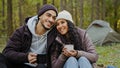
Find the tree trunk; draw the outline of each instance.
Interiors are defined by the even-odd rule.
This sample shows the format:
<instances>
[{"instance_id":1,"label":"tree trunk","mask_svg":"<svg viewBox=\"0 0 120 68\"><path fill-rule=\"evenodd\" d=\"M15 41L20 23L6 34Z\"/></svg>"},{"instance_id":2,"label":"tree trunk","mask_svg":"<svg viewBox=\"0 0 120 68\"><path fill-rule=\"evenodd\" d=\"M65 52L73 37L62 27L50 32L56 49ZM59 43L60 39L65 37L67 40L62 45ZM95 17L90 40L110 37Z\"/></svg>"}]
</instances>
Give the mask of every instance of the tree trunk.
<instances>
[{"instance_id":1,"label":"tree trunk","mask_svg":"<svg viewBox=\"0 0 120 68\"><path fill-rule=\"evenodd\" d=\"M37 14L39 11L40 7L40 3L38 3L36 4L37 10Z\"/></svg>"},{"instance_id":2,"label":"tree trunk","mask_svg":"<svg viewBox=\"0 0 120 68\"><path fill-rule=\"evenodd\" d=\"M97 19L98 20L100 16L99 14L100 12L99 8L100 10L99 5L99 0L95 0L95 5L96 3L95 10L96 10L95 19Z\"/></svg>"},{"instance_id":3,"label":"tree trunk","mask_svg":"<svg viewBox=\"0 0 120 68\"><path fill-rule=\"evenodd\" d=\"M101 0L102 10L101 16L102 14L101 19L104 20L105 20L105 15L106 9L105 11L106 6L105 5L105 1L103 0Z\"/></svg>"},{"instance_id":4,"label":"tree trunk","mask_svg":"<svg viewBox=\"0 0 120 68\"><path fill-rule=\"evenodd\" d=\"M114 0L113 5L114 3L114 30L118 32L117 27L118 13L117 15L118 7L118 0Z\"/></svg>"},{"instance_id":5,"label":"tree trunk","mask_svg":"<svg viewBox=\"0 0 120 68\"><path fill-rule=\"evenodd\" d=\"M60 0L60 9L61 11L66 9L66 0Z\"/></svg>"},{"instance_id":6,"label":"tree trunk","mask_svg":"<svg viewBox=\"0 0 120 68\"><path fill-rule=\"evenodd\" d=\"M47 0L43 0L43 5L46 4L47 4Z\"/></svg>"},{"instance_id":7,"label":"tree trunk","mask_svg":"<svg viewBox=\"0 0 120 68\"><path fill-rule=\"evenodd\" d=\"M23 0L19 0L18 3L19 12L19 16L20 26L23 25L24 21L23 19L22 8L22 2L21 1Z\"/></svg>"},{"instance_id":8,"label":"tree trunk","mask_svg":"<svg viewBox=\"0 0 120 68\"><path fill-rule=\"evenodd\" d=\"M63 9L63 2L64 1L60 0L60 11L64 10Z\"/></svg>"},{"instance_id":9,"label":"tree trunk","mask_svg":"<svg viewBox=\"0 0 120 68\"><path fill-rule=\"evenodd\" d=\"M7 32L8 30L7 35L8 37L11 36L11 35L13 31L12 16L12 0L7 0Z\"/></svg>"},{"instance_id":10,"label":"tree trunk","mask_svg":"<svg viewBox=\"0 0 120 68\"><path fill-rule=\"evenodd\" d=\"M5 0L2 0L2 16L3 18L2 25L5 30L5 18L4 20L5 16L5 10L4 12L5 4Z\"/></svg>"},{"instance_id":11,"label":"tree trunk","mask_svg":"<svg viewBox=\"0 0 120 68\"><path fill-rule=\"evenodd\" d=\"M67 6L69 12L72 14L73 17L73 0L69 0L68 4L68 8Z\"/></svg>"},{"instance_id":12,"label":"tree trunk","mask_svg":"<svg viewBox=\"0 0 120 68\"><path fill-rule=\"evenodd\" d=\"M83 14L84 14L83 11L83 0L79 0L80 6L80 23L79 27L81 27L82 28L84 20L82 19L84 19Z\"/></svg>"},{"instance_id":13,"label":"tree trunk","mask_svg":"<svg viewBox=\"0 0 120 68\"><path fill-rule=\"evenodd\" d=\"M56 5L54 3L54 0L52 0L52 5Z\"/></svg>"},{"instance_id":14,"label":"tree trunk","mask_svg":"<svg viewBox=\"0 0 120 68\"><path fill-rule=\"evenodd\" d=\"M95 8L94 2L95 4L95 0L92 0L91 3L91 23L95 17L94 10L95 12L94 8Z\"/></svg>"}]
</instances>

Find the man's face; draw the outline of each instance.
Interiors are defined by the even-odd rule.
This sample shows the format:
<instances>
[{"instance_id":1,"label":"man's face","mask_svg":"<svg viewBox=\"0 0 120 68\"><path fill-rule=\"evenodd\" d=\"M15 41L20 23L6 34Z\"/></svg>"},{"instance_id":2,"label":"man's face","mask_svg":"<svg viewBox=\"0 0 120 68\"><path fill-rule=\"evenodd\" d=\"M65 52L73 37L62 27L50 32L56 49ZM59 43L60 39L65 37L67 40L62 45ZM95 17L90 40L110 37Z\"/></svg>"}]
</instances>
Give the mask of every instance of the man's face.
<instances>
[{"instance_id":1,"label":"man's face","mask_svg":"<svg viewBox=\"0 0 120 68\"><path fill-rule=\"evenodd\" d=\"M49 30L55 23L56 16L56 12L52 10L49 10L47 11L39 17L40 19L40 21L43 27L47 30Z\"/></svg>"}]
</instances>

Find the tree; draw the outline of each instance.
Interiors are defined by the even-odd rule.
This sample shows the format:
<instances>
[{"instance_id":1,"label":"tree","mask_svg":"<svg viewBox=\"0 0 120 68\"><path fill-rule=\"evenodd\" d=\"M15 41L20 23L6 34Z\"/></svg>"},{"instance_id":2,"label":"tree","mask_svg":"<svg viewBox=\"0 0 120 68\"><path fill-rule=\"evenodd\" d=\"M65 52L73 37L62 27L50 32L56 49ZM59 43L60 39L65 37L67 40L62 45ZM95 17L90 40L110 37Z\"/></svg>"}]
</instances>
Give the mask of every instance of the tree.
<instances>
[{"instance_id":1,"label":"tree","mask_svg":"<svg viewBox=\"0 0 120 68\"><path fill-rule=\"evenodd\" d=\"M68 8L67 6L69 12L72 14L73 17L73 0L69 0L68 4Z\"/></svg>"},{"instance_id":2,"label":"tree","mask_svg":"<svg viewBox=\"0 0 120 68\"><path fill-rule=\"evenodd\" d=\"M36 5L37 9L37 14L40 8L40 3L37 3Z\"/></svg>"},{"instance_id":3,"label":"tree","mask_svg":"<svg viewBox=\"0 0 120 68\"><path fill-rule=\"evenodd\" d=\"M119 0L115 0L113 1L114 9L114 30L118 32L119 32L117 29L117 22L119 18L118 17L118 12L117 14L118 9L119 5L118 7L119 3Z\"/></svg>"},{"instance_id":4,"label":"tree","mask_svg":"<svg viewBox=\"0 0 120 68\"><path fill-rule=\"evenodd\" d=\"M20 26L23 25L24 19L23 20L22 10L22 6L23 0L19 0L18 3L19 12L19 16Z\"/></svg>"},{"instance_id":5,"label":"tree","mask_svg":"<svg viewBox=\"0 0 120 68\"><path fill-rule=\"evenodd\" d=\"M80 26L78 26L82 28L84 20L84 18L83 13L84 15L83 10L83 0L79 0L80 6Z\"/></svg>"},{"instance_id":6,"label":"tree","mask_svg":"<svg viewBox=\"0 0 120 68\"><path fill-rule=\"evenodd\" d=\"M7 37L8 37L12 34L13 30L12 17L12 0L7 0Z\"/></svg>"},{"instance_id":7,"label":"tree","mask_svg":"<svg viewBox=\"0 0 120 68\"><path fill-rule=\"evenodd\" d=\"M91 23L95 17L95 13L94 15L95 10L94 12L95 4L94 6L95 0L91 0L91 7L92 5L91 10Z\"/></svg>"},{"instance_id":8,"label":"tree","mask_svg":"<svg viewBox=\"0 0 120 68\"><path fill-rule=\"evenodd\" d=\"M4 11L5 5L5 0L2 0L2 17L4 18L5 16L5 9ZM2 23L3 27L4 29L5 27L5 19L3 19Z\"/></svg>"},{"instance_id":9,"label":"tree","mask_svg":"<svg viewBox=\"0 0 120 68\"><path fill-rule=\"evenodd\" d=\"M65 9L66 9L66 0L60 0L60 9L61 11Z\"/></svg>"},{"instance_id":10,"label":"tree","mask_svg":"<svg viewBox=\"0 0 120 68\"><path fill-rule=\"evenodd\" d=\"M43 5L46 4L47 4L47 0L43 0Z\"/></svg>"},{"instance_id":11,"label":"tree","mask_svg":"<svg viewBox=\"0 0 120 68\"><path fill-rule=\"evenodd\" d=\"M106 8L105 4L105 0L101 0L101 7L102 5L101 12L102 12L101 15L102 15L101 18L103 20L105 20L105 15L106 11L105 8Z\"/></svg>"},{"instance_id":12,"label":"tree","mask_svg":"<svg viewBox=\"0 0 120 68\"><path fill-rule=\"evenodd\" d=\"M52 0L52 4L54 5L54 0Z\"/></svg>"},{"instance_id":13,"label":"tree","mask_svg":"<svg viewBox=\"0 0 120 68\"><path fill-rule=\"evenodd\" d=\"M95 13L95 19L100 19L100 13L99 15L100 11L99 5L100 7L99 3L99 0L95 0L95 7L96 13L95 11L96 15Z\"/></svg>"},{"instance_id":14,"label":"tree","mask_svg":"<svg viewBox=\"0 0 120 68\"><path fill-rule=\"evenodd\" d=\"M78 19L78 14L77 9L78 11L77 7L78 9L77 4L78 6L78 0L75 0L74 3L75 3L74 10L75 8L74 12L75 16L74 14L74 20L76 25L78 26L79 25L78 22L79 24Z\"/></svg>"},{"instance_id":15,"label":"tree","mask_svg":"<svg viewBox=\"0 0 120 68\"><path fill-rule=\"evenodd\" d=\"M90 8L92 9L91 12L91 21L98 19L100 19L100 6L99 8L100 4L99 6L99 0L92 0L91 3L92 7Z\"/></svg>"}]
</instances>

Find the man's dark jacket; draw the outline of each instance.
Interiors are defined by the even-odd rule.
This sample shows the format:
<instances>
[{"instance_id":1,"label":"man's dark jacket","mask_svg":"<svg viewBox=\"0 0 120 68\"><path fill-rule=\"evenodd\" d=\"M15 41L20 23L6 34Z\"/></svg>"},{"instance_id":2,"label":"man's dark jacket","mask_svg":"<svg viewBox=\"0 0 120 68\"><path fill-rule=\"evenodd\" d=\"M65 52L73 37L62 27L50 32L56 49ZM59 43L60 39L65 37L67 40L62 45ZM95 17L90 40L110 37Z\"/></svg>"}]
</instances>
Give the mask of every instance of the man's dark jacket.
<instances>
[{"instance_id":1,"label":"man's dark jacket","mask_svg":"<svg viewBox=\"0 0 120 68\"><path fill-rule=\"evenodd\" d=\"M27 62L28 62L28 58L26 57L28 57L28 53L27 52L29 51L32 41L32 35L28 28L28 27L26 24L22 26L15 31L9 39L5 48L2 53L3 53L6 58L7 62L7 64L8 68L23 68L23 64ZM48 33L47 38L47 64L48 68L51 68L50 63L51 65L50 60L50 55L49 53L51 49L50 50L50 45L51 47L52 43L54 40L56 36L56 29L55 27Z\"/></svg>"}]
</instances>

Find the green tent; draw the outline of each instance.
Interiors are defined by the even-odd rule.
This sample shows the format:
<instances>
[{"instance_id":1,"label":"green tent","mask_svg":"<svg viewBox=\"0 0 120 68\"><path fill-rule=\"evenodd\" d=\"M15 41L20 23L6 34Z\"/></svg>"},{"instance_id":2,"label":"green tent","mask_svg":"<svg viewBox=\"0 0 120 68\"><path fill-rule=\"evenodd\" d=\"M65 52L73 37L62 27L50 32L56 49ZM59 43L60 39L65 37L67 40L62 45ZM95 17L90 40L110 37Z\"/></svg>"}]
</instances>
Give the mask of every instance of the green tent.
<instances>
[{"instance_id":1,"label":"green tent","mask_svg":"<svg viewBox=\"0 0 120 68\"><path fill-rule=\"evenodd\" d=\"M113 32L109 32L109 34L108 34L103 42L103 44L116 43L120 43L120 34L114 31Z\"/></svg>"},{"instance_id":2,"label":"green tent","mask_svg":"<svg viewBox=\"0 0 120 68\"><path fill-rule=\"evenodd\" d=\"M112 43L120 43L120 34L119 34L113 30L110 26L108 22L101 20L97 20L93 21L89 26L88 25L87 32L89 36L92 40L92 42L96 45L102 45Z\"/></svg>"}]
</instances>

